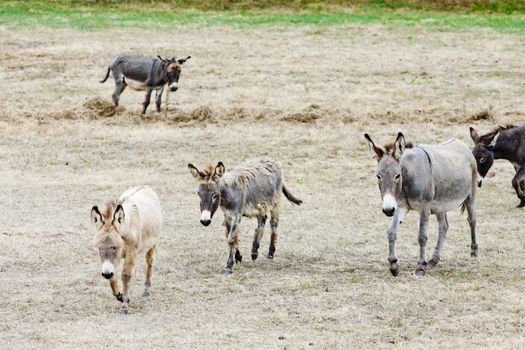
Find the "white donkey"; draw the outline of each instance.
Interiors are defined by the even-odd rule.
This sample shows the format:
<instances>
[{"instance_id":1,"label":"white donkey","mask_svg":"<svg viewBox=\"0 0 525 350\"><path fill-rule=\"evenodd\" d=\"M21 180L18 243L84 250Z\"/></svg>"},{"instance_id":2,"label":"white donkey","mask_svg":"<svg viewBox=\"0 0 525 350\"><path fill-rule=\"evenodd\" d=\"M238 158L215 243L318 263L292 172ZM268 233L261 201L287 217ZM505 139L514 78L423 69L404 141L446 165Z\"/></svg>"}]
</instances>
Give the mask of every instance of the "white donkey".
<instances>
[{"instance_id":1,"label":"white donkey","mask_svg":"<svg viewBox=\"0 0 525 350\"><path fill-rule=\"evenodd\" d=\"M418 240L420 247L419 261L416 275L424 275L427 264L425 257L425 252L427 240L427 228L430 214L436 215L439 226L439 236L433 256L427 266L432 267L438 263L448 227L447 212L460 206L467 211L471 234L471 256L477 256L478 246L476 242L476 221L475 200L477 176L477 170L476 161L467 146L460 140L452 139L438 145L416 145L406 144L403 134L399 133L394 143L387 145L382 149L376 146L368 134L364 135L370 148L371 153L378 161L377 177L383 202L382 209L386 215L393 218L387 232L389 245L389 253L390 271L396 277L399 273L395 248L395 243L399 225L409 210L416 210L420 213L419 233Z\"/></svg>"},{"instance_id":2,"label":"white donkey","mask_svg":"<svg viewBox=\"0 0 525 350\"><path fill-rule=\"evenodd\" d=\"M152 189L146 186L141 186L128 189L120 197L118 201L109 201L101 212L97 206L92 207L91 220L96 229L94 240L95 245L99 252L102 265L102 276L109 280L113 294L122 304L122 313L128 314L129 291L135 270L136 261L139 253L145 252L146 266L146 275L144 297L148 297L151 280L153 259L162 226L162 217L160 203L157 195ZM123 293L120 293L115 269L119 266L121 259L125 259L122 274Z\"/></svg>"}]
</instances>

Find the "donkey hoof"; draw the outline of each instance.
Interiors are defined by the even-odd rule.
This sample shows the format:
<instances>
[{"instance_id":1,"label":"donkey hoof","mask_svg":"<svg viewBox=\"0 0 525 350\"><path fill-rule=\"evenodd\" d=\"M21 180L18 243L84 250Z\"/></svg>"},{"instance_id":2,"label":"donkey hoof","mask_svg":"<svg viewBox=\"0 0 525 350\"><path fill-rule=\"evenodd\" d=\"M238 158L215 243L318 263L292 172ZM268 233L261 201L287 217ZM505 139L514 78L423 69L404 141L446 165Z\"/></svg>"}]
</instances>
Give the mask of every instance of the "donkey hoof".
<instances>
[{"instance_id":1,"label":"donkey hoof","mask_svg":"<svg viewBox=\"0 0 525 350\"><path fill-rule=\"evenodd\" d=\"M252 261L255 261L258 257L258 253L252 253L251 256Z\"/></svg>"},{"instance_id":2,"label":"donkey hoof","mask_svg":"<svg viewBox=\"0 0 525 350\"><path fill-rule=\"evenodd\" d=\"M390 272L391 272L393 276L397 277L399 274L399 267L397 263L392 263L394 264L391 264L390 268Z\"/></svg>"},{"instance_id":3,"label":"donkey hoof","mask_svg":"<svg viewBox=\"0 0 525 350\"><path fill-rule=\"evenodd\" d=\"M478 255L478 251L477 250L473 250L472 252L471 250L471 257L477 257Z\"/></svg>"},{"instance_id":4,"label":"donkey hoof","mask_svg":"<svg viewBox=\"0 0 525 350\"><path fill-rule=\"evenodd\" d=\"M272 260L273 260L274 256L269 254L267 257L267 259Z\"/></svg>"},{"instance_id":5,"label":"donkey hoof","mask_svg":"<svg viewBox=\"0 0 525 350\"><path fill-rule=\"evenodd\" d=\"M118 293L120 294L115 295L116 299L121 302L123 302L123 298L122 293Z\"/></svg>"},{"instance_id":6,"label":"donkey hoof","mask_svg":"<svg viewBox=\"0 0 525 350\"><path fill-rule=\"evenodd\" d=\"M122 309L121 312L121 314L127 315L128 313L128 309Z\"/></svg>"},{"instance_id":7,"label":"donkey hoof","mask_svg":"<svg viewBox=\"0 0 525 350\"><path fill-rule=\"evenodd\" d=\"M425 270L421 269L418 268L415 273L416 276L421 277L425 275Z\"/></svg>"},{"instance_id":8,"label":"donkey hoof","mask_svg":"<svg viewBox=\"0 0 525 350\"><path fill-rule=\"evenodd\" d=\"M237 258L236 256L235 262L237 263L241 263L242 261L242 256L238 256Z\"/></svg>"},{"instance_id":9,"label":"donkey hoof","mask_svg":"<svg viewBox=\"0 0 525 350\"><path fill-rule=\"evenodd\" d=\"M143 298L148 298L150 295L149 291L144 291L143 296Z\"/></svg>"},{"instance_id":10,"label":"donkey hoof","mask_svg":"<svg viewBox=\"0 0 525 350\"><path fill-rule=\"evenodd\" d=\"M438 264L439 260L440 259L438 259L433 258L429 260L427 266L428 268L432 268L436 266Z\"/></svg>"},{"instance_id":11,"label":"donkey hoof","mask_svg":"<svg viewBox=\"0 0 525 350\"><path fill-rule=\"evenodd\" d=\"M224 273L225 275L229 275L233 273L232 269L230 268L225 268Z\"/></svg>"},{"instance_id":12,"label":"donkey hoof","mask_svg":"<svg viewBox=\"0 0 525 350\"><path fill-rule=\"evenodd\" d=\"M515 207L520 208L525 207L525 200L520 200L520 203Z\"/></svg>"}]
</instances>

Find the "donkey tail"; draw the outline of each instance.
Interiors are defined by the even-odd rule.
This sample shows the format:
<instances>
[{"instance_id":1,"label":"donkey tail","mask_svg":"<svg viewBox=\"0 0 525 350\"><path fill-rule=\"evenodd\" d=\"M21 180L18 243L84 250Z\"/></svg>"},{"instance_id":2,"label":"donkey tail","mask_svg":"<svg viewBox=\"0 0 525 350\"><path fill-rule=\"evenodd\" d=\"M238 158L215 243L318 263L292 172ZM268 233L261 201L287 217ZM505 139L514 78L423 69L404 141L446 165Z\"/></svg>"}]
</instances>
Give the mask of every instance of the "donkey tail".
<instances>
[{"instance_id":1,"label":"donkey tail","mask_svg":"<svg viewBox=\"0 0 525 350\"><path fill-rule=\"evenodd\" d=\"M100 79L100 83L105 83L107 80L109 76L110 72L110 68L108 65L107 71L105 76L101 81Z\"/></svg>"},{"instance_id":2,"label":"donkey tail","mask_svg":"<svg viewBox=\"0 0 525 350\"><path fill-rule=\"evenodd\" d=\"M464 213L466 209L466 200L461 204L460 215L461 217Z\"/></svg>"},{"instance_id":3,"label":"donkey tail","mask_svg":"<svg viewBox=\"0 0 525 350\"><path fill-rule=\"evenodd\" d=\"M283 183L282 189L283 193L288 200L294 204L299 205L300 205L304 202L303 201L293 196L288 190L284 184Z\"/></svg>"}]
</instances>

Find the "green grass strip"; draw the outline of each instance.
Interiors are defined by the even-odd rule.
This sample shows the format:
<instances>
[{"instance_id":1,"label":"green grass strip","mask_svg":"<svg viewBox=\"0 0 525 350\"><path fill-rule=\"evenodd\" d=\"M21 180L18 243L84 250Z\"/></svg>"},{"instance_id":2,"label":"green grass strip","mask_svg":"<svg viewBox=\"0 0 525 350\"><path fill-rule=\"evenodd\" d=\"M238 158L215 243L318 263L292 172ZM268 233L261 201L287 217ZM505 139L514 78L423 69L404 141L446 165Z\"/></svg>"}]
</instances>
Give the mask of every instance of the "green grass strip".
<instances>
[{"instance_id":1,"label":"green grass strip","mask_svg":"<svg viewBox=\"0 0 525 350\"><path fill-rule=\"evenodd\" d=\"M300 11L285 12L281 11L264 12L177 10L155 8L149 10L148 6L118 7L87 6L77 7L56 5L30 1L25 3L13 2L0 3L0 26L16 29L26 28L35 29L43 27L52 28L70 28L86 30L105 28L168 28L172 26L191 24L206 26L221 25L238 25L242 26L265 25L335 25L354 23L361 24L374 23L397 26L419 26L442 29L457 30L465 28L489 28L501 30L520 31L525 30L525 15L519 14L450 13L413 10L390 10L378 7L358 8L352 11L347 10L330 12Z\"/></svg>"}]
</instances>

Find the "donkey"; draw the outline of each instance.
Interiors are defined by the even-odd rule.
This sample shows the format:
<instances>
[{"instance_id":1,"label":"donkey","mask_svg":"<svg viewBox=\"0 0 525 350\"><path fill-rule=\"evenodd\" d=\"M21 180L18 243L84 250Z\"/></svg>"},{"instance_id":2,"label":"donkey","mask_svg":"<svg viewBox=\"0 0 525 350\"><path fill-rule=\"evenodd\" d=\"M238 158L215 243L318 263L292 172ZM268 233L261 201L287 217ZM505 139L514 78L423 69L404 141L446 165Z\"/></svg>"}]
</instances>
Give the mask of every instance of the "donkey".
<instances>
[{"instance_id":1,"label":"donkey","mask_svg":"<svg viewBox=\"0 0 525 350\"><path fill-rule=\"evenodd\" d=\"M471 256L477 256L478 248L476 241L476 215L475 206L476 184L476 162L469 149L462 141L455 139L450 140L438 145L418 145L414 146L410 143L406 143L403 134L399 133L394 143L387 145L383 149L376 146L368 134L364 134L369 146L370 152L378 162L377 177L383 203L382 210L385 215L393 218L387 232L389 245L389 253L390 271L396 277L399 273L398 261L395 251L395 243L398 229L406 214L411 210L418 210L420 218L418 242L420 246L419 260L415 275L424 276L427 265L425 254L427 239L427 228L430 214L436 215L439 226L439 234L433 257L428 263L430 269L440 261L442 248L448 228L447 212L462 205L462 213L466 208L471 232Z\"/></svg>"},{"instance_id":2,"label":"donkey","mask_svg":"<svg viewBox=\"0 0 525 350\"><path fill-rule=\"evenodd\" d=\"M288 200L294 204L299 205L303 202L292 195L283 183L281 170L277 163L267 158L251 160L232 168L226 172L223 163L219 162L214 168L211 164L207 169L201 171L191 164L187 164L190 172L200 183L197 194L200 198L200 206L201 214L200 221L205 227L210 224L214 214L219 206L224 214L224 224L226 228L226 236L229 247L229 255L224 273L231 274L234 261L241 263L242 257L238 248L239 232L239 226L242 216L258 218L252 246L251 257L254 262L257 258L259 245L263 234L268 214L270 213L271 241L267 258L273 259L275 251L275 244L277 237L277 230L279 219L279 207L281 191Z\"/></svg>"},{"instance_id":3,"label":"donkey","mask_svg":"<svg viewBox=\"0 0 525 350\"><path fill-rule=\"evenodd\" d=\"M146 91L145 98L143 105L142 114L145 114L146 110L149 105L152 91L156 89L156 110L160 113L162 93L165 85L168 84L170 90L174 92L178 89L178 83L181 72L181 65L191 58L191 56L178 60L174 57L170 59L164 59L159 56L152 58L140 56L131 56L119 54L113 57L107 69L106 76L99 82L102 83L106 82L111 70L115 81L115 89L112 97L115 105L118 107L120 96L128 84L136 91Z\"/></svg>"},{"instance_id":4,"label":"donkey","mask_svg":"<svg viewBox=\"0 0 525 350\"><path fill-rule=\"evenodd\" d=\"M481 187L484 178L493 164L495 159L505 159L511 162L515 169L516 173L512 180L512 185L515 190L520 202L516 207L521 208L525 206L525 124L520 126L500 126L485 135L479 136L477 132L474 128L470 127L470 136L474 142L475 146L472 152L477 161L478 171L478 186ZM494 145L490 145L498 133L499 135Z\"/></svg>"},{"instance_id":5,"label":"donkey","mask_svg":"<svg viewBox=\"0 0 525 350\"><path fill-rule=\"evenodd\" d=\"M113 294L122 303L122 313L128 314L129 293L137 259L139 253L145 252L146 268L145 288L143 298L149 297L150 293L153 258L157 247L162 225L162 216L160 204L158 197L152 189L146 186L140 186L127 189L117 201L109 201L101 211L98 206L94 206L91 211L91 220L96 230L94 241L95 246L99 251L102 267L102 276L108 280ZM119 292L117 276L115 270L122 258L124 262L122 277L123 292Z\"/></svg>"}]
</instances>

